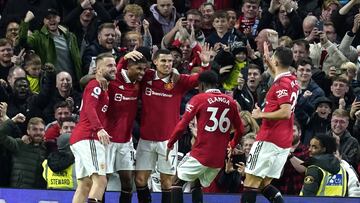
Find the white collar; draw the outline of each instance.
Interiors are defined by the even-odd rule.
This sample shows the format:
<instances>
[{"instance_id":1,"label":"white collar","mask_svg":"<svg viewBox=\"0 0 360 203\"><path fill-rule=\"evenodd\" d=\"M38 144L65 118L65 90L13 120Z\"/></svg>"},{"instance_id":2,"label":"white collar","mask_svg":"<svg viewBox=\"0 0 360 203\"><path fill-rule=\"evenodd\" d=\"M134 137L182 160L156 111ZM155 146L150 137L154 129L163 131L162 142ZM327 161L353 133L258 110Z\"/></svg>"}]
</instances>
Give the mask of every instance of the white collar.
<instances>
[{"instance_id":1,"label":"white collar","mask_svg":"<svg viewBox=\"0 0 360 203\"><path fill-rule=\"evenodd\" d=\"M290 71L286 71L288 72L284 72L280 74L275 77L274 82L280 78L284 76L291 75Z\"/></svg>"},{"instance_id":2,"label":"white collar","mask_svg":"<svg viewBox=\"0 0 360 203\"><path fill-rule=\"evenodd\" d=\"M127 84L132 83L127 74L127 70L123 69L121 69L121 74L126 84L127 83L129 83Z\"/></svg>"},{"instance_id":3,"label":"white collar","mask_svg":"<svg viewBox=\"0 0 360 203\"><path fill-rule=\"evenodd\" d=\"M222 92L218 89L209 89L204 92L206 93L220 93Z\"/></svg>"},{"instance_id":4,"label":"white collar","mask_svg":"<svg viewBox=\"0 0 360 203\"><path fill-rule=\"evenodd\" d=\"M158 71L155 71L155 76L154 80L161 80L165 83L169 83L170 81L170 75L164 78L160 79L158 75Z\"/></svg>"}]
</instances>

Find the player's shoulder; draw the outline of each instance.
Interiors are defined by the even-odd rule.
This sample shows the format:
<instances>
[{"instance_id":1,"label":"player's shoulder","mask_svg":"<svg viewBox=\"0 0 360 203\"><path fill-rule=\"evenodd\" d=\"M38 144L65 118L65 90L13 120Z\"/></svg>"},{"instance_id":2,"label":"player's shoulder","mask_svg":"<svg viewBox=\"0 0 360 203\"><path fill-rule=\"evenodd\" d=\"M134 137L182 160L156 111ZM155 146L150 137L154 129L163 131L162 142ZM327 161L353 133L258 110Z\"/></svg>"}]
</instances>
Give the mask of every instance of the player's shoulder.
<instances>
[{"instance_id":1,"label":"player's shoulder","mask_svg":"<svg viewBox=\"0 0 360 203\"><path fill-rule=\"evenodd\" d=\"M296 76L290 74L285 76L284 76L280 78L279 79L278 81L277 79L277 84L283 87L289 87L298 86L298 84Z\"/></svg>"}]
</instances>

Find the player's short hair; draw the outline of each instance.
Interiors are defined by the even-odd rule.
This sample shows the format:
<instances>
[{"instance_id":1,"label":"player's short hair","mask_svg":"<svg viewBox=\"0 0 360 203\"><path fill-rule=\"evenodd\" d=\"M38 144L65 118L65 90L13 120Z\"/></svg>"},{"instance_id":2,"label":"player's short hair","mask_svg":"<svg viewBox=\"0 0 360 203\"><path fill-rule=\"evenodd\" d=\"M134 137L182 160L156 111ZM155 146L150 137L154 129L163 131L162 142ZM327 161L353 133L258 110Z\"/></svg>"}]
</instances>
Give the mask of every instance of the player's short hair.
<instances>
[{"instance_id":1,"label":"player's short hair","mask_svg":"<svg viewBox=\"0 0 360 203\"><path fill-rule=\"evenodd\" d=\"M279 62L282 66L287 68L292 64L293 60L293 54L290 48L284 47L279 47L275 49L274 55L279 61Z\"/></svg>"},{"instance_id":2,"label":"player's short hair","mask_svg":"<svg viewBox=\"0 0 360 203\"><path fill-rule=\"evenodd\" d=\"M138 17L142 16L143 15L143 11L142 7L137 4L129 4L127 5L126 5L123 11L124 15L125 14L128 12L132 13Z\"/></svg>"},{"instance_id":3,"label":"player's short hair","mask_svg":"<svg viewBox=\"0 0 360 203\"><path fill-rule=\"evenodd\" d=\"M307 57L303 57L305 58L300 58L297 62L295 67L296 69L300 66L304 66L308 64L312 67L313 67L313 64L311 58Z\"/></svg>"},{"instance_id":4,"label":"player's short hair","mask_svg":"<svg viewBox=\"0 0 360 203\"><path fill-rule=\"evenodd\" d=\"M138 64L143 64L141 63L147 64L147 60L144 56L139 59L138 59L135 60L131 58L127 59L127 63L129 67L130 66Z\"/></svg>"},{"instance_id":5,"label":"player's short hair","mask_svg":"<svg viewBox=\"0 0 360 203\"><path fill-rule=\"evenodd\" d=\"M171 55L171 52L167 49L160 49L156 51L153 57L153 60L156 60L160 55L161 54L167 55Z\"/></svg>"},{"instance_id":6,"label":"player's short hair","mask_svg":"<svg viewBox=\"0 0 360 203\"><path fill-rule=\"evenodd\" d=\"M332 117L337 116L337 117L348 118L349 120L350 116L349 118L349 112L343 109L337 109L332 113Z\"/></svg>"},{"instance_id":7,"label":"player's short hair","mask_svg":"<svg viewBox=\"0 0 360 203\"><path fill-rule=\"evenodd\" d=\"M98 62L106 58L114 58L114 56L109 52L104 52L106 53L102 53L97 56L95 61L96 63L97 65L98 63Z\"/></svg>"},{"instance_id":8,"label":"player's short hair","mask_svg":"<svg viewBox=\"0 0 360 203\"><path fill-rule=\"evenodd\" d=\"M314 135L313 139L317 139L322 147L326 148L326 152L325 150L324 154L333 154L337 149L336 139L332 136L326 135L324 134Z\"/></svg>"},{"instance_id":9,"label":"player's short hair","mask_svg":"<svg viewBox=\"0 0 360 203\"><path fill-rule=\"evenodd\" d=\"M209 85L216 86L218 83L218 76L215 72L211 70L206 70L208 71L201 72L198 79L199 83L204 83Z\"/></svg>"},{"instance_id":10,"label":"player's short hair","mask_svg":"<svg viewBox=\"0 0 360 203\"><path fill-rule=\"evenodd\" d=\"M34 125L41 124L45 125L45 123L43 119L39 117L34 117L30 119L27 126L27 129L29 129L31 125Z\"/></svg>"}]
</instances>

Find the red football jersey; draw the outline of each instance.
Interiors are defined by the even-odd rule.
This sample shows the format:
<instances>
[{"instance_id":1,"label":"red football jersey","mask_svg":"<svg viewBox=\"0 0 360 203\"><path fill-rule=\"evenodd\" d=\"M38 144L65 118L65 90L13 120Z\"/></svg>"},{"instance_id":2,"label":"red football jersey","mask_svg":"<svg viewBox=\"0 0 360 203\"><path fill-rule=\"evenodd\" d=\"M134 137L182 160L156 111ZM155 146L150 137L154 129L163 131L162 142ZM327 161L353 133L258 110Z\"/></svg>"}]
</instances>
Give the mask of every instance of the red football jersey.
<instances>
[{"instance_id":1,"label":"red football jersey","mask_svg":"<svg viewBox=\"0 0 360 203\"><path fill-rule=\"evenodd\" d=\"M243 134L244 129L238 111L236 103L232 98L222 93L216 89L212 89L195 96L188 102L185 113L173 132L168 143L168 148L172 148L175 142L182 136L183 132L187 127L190 121L196 116L197 122L197 136L191 150L190 155L199 161L203 165L208 167L217 168L223 167L226 153L226 149L229 143L231 127L235 128L235 135L231 143L231 147L234 148L238 142L239 136Z\"/></svg>"},{"instance_id":2,"label":"red football jersey","mask_svg":"<svg viewBox=\"0 0 360 203\"><path fill-rule=\"evenodd\" d=\"M138 82L134 83L127 77L126 70L122 69L117 74L116 81L111 81L108 88L109 100L109 109L106 114L107 118L105 121L105 128L111 137L111 142L122 143L128 142L131 138L133 125L136 115L137 111L137 107L140 89L140 86Z\"/></svg>"},{"instance_id":3,"label":"red football jersey","mask_svg":"<svg viewBox=\"0 0 360 203\"><path fill-rule=\"evenodd\" d=\"M280 109L280 105L287 103L291 104L292 110L291 118L283 120L274 120L262 119L262 124L255 140L262 141L267 141L273 143L282 148L288 148L292 146L293 135L294 115L294 110L298 96L299 92L299 86L297 82L296 77L290 74L290 72L286 72L281 74L276 77L266 96L266 103L263 112L272 112L276 111Z\"/></svg>"},{"instance_id":4,"label":"red football jersey","mask_svg":"<svg viewBox=\"0 0 360 203\"><path fill-rule=\"evenodd\" d=\"M151 73L149 78L149 73L147 73L147 77L142 79L141 86L142 108L141 114L140 135L141 139L152 141L164 141L168 140L170 135L180 118L180 105L182 97L189 90L197 86L198 82L198 74L192 75L187 75L181 74L178 82L174 84L175 83L170 82L170 77L159 79L155 71Z\"/></svg>"},{"instance_id":5,"label":"red football jersey","mask_svg":"<svg viewBox=\"0 0 360 203\"><path fill-rule=\"evenodd\" d=\"M106 112L108 108L109 99L107 91L103 91L100 87L99 83L94 79L89 82L84 91L83 95L79 121L73 130L70 139L70 144L73 144L79 141L89 139L94 139L98 140L97 133L100 130L104 128L103 125L105 121L106 116Z\"/></svg>"}]
</instances>

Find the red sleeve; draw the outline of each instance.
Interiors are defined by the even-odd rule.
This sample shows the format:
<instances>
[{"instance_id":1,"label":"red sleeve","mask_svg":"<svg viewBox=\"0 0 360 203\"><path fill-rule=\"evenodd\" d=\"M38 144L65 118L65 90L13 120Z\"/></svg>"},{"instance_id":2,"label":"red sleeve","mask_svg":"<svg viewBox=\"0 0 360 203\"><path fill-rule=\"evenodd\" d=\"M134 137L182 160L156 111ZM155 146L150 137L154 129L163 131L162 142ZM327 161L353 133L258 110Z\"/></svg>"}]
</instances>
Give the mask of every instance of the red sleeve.
<instances>
[{"instance_id":1,"label":"red sleeve","mask_svg":"<svg viewBox=\"0 0 360 203\"><path fill-rule=\"evenodd\" d=\"M84 95L86 104L84 107L85 109L81 110L86 114L87 119L88 118L91 125L91 129L92 129L96 132L104 128L101 122L97 113L96 109L99 108L99 97L104 96L101 88L99 86L97 81L96 83L92 83L92 84L87 86L87 90Z\"/></svg>"},{"instance_id":2,"label":"red sleeve","mask_svg":"<svg viewBox=\"0 0 360 203\"><path fill-rule=\"evenodd\" d=\"M289 79L289 82L282 81L278 83L280 84L276 86L275 91L276 97L279 105L287 103L291 104L291 98L292 90L290 82L291 82Z\"/></svg>"},{"instance_id":3,"label":"red sleeve","mask_svg":"<svg viewBox=\"0 0 360 203\"><path fill-rule=\"evenodd\" d=\"M241 137L243 136L244 132L244 127L241 121L241 119L238 112L236 104L233 104L234 108L233 111L236 112L234 116L233 126L235 130L234 136L231 142L230 141L230 145L232 149L238 144Z\"/></svg>"},{"instance_id":4,"label":"red sleeve","mask_svg":"<svg viewBox=\"0 0 360 203\"><path fill-rule=\"evenodd\" d=\"M191 90L192 89L198 86L198 82L199 74L195 74L191 75L180 74L180 78L179 83L184 87L185 91Z\"/></svg>"},{"instance_id":5,"label":"red sleeve","mask_svg":"<svg viewBox=\"0 0 360 203\"><path fill-rule=\"evenodd\" d=\"M127 68L127 59L126 61L124 57L122 57L119 61L117 65L117 70L118 72L125 68L126 66Z\"/></svg>"},{"instance_id":6,"label":"red sleeve","mask_svg":"<svg viewBox=\"0 0 360 203\"><path fill-rule=\"evenodd\" d=\"M186 129L190 122L195 116L198 110L197 108L198 108L196 96L190 100L186 106L186 110L185 113L182 118L176 126L170 137L169 141L167 146L168 146L169 149L173 148L174 143L181 138L185 129Z\"/></svg>"}]
</instances>

